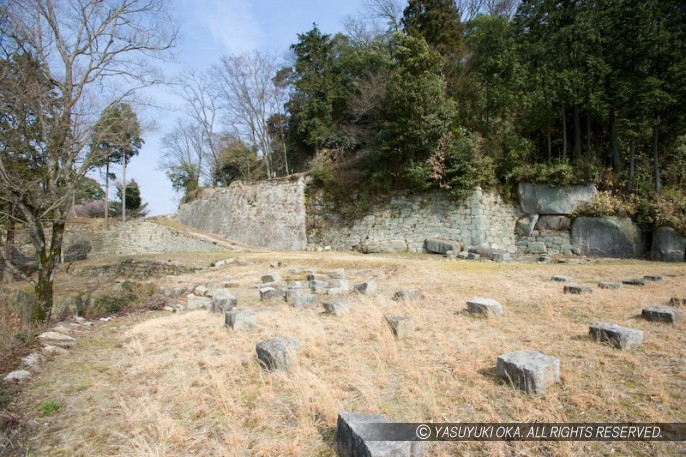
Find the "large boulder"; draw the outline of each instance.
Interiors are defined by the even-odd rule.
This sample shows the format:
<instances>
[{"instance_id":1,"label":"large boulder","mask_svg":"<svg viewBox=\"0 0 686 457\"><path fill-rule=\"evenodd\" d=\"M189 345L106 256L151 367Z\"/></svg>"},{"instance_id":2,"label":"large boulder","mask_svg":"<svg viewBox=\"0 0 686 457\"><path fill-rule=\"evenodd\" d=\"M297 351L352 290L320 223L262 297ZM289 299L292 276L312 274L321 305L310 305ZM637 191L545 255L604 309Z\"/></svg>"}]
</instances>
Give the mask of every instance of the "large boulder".
<instances>
[{"instance_id":1,"label":"large boulder","mask_svg":"<svg viewBox=\"0 0 686 457\"><path fill-rule=\"evenodd\" d=\"M686 239L673 229L668 227L659 227L654 231L651 249L651 259L656 261L673 262L682 262L686 261Z\"/></svg>"},{"instance_id":2,"label":"large boulder","mask_svg":"<svg viewBox=\"0 0 686 457\"><path fill-rule=\"evenodd\" d=\"M522 210L528 214L551 215L566 215L571 214L577 209L591 201L595 196L597 192L595 186L573 186L560 188L554 187L544 184L520 183L518 187L519 198Z\"/></svg>"},{"instance_id":3,"label":"large boulder","mask_svg":"<svg viewBox=\"0 0 686 457\"><path fill-rule=\"evenodd\" d=\"M628 218L606 217L597 218L585 217L577 217L572 224L571 237L572 245L580 250L583 255L602 257L625 258L633 258L641 256L645 251L645 244L644 235L635 223Z\"/></svg>"},{"instance_id":4,"label":"large boulder","mask_svg":"<svg viewBox=\"0 0 686 457\"><path fill-rule=\"evenodd\" d=\"M425 247L426 251L432 253L436 253L446 255L450 251L456 253L461 252L462 246L459 242L437 238L427 238L425 241Z\"/></svg>"}]
</instances>

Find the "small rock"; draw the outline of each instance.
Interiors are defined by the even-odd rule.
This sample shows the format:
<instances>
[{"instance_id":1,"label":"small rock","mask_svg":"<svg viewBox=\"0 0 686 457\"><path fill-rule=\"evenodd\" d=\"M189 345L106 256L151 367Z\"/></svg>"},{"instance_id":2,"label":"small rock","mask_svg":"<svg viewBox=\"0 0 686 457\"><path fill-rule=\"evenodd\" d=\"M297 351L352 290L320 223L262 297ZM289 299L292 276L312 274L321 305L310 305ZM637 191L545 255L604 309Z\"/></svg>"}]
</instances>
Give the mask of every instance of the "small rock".
<instances>
[{"instance_id":1,"label":"small rock","mask_svg":"<svg viewBox=\"0 0 686 457\"><path fill-rule=\"evenodd\" d=\"M555 275L551 277L551 280L557 282L571 282L572 278L570 276L560 275Z\"/></svg>"},{"instance_id":2,"label":"small rock","mask_svg":"<svg viewBox=\"0 0 686 457\"><path fill-rule=\"evenodd\" d=\"M480 257L480 255L475 253L468 253L467 259L472 260L478 260Z\"/></svg>"},{"instance_id":3,"label":"small rock","mask_svg":"<svg viewBox=\"0 0 686 457\"><path fill-rule=\"evenodd\" d=\"M51 345L45 345L43 348L43 352L48 355L64 355L69 353L69 351L68 350L64 348Z\"/></svg>"},{"instance_id":4,"label":"small rock","mask_svg":"<svg viewBox=\"0 0 686 457\"><path fill-rule=\"evenodd\" d=\"M284 300L284 293L282 289L274 287L266 287L259 287L260 301L271 300Z\"/></svg>"},{"instance_id":5,"label":"small rock","mask_svg":"<svg viewBox=\"0 0 686 457\"><path fill-rule=\"evenodd\" d=\"M624 327L610 323L593 323L589 329L589 334L592 339L603 342L608 342L618 349L630 349L639 346L643 340L643 331Z\"/></svg>"},{"instance_id":6,"label":"small rock","mask_svg":"<svg viewBox=\"0 0 686 457\"><path fill-rule=\"evenodd\" d=\"M418 289L412 289L410 290L402 290L395 292L393 300L400 301L420 301L421 295Z\"/></svg>"},{"instance_id":7,"label":"small rock","mask_svg":"<svg viewBox=\"0 0 686 457\"><path fill-rule=\"evenodd\" d=\"M662 276L658 275L644 275L643 279L647 281L655 282L660 281L662 280Z\"/></svg>"},{"instance_id":8,"label":"small rock","mask_svg":"<svg viewBox=\"0 0 686 457\"><path fill-rule=\"evenodd\" d=\"M65 348L73 347L76 343L76 341L73 337L57 332L45 332L38 336L38 338L42 343L60 347Z\"/></svg>"},{"instance_id":9,"label":"small rock","mask_svg":"<svg viewBox=\"0 0 686 457\"><path fill-rule=\"evenodd\" d=\"M539 395L543 394L549 385L560 382L560 362L558 358L548 356L538 352L529 350L522 350L502 355L497 358L496 369L498 376L508 381L525 392L530 395Z\"/></svg>"},{"instance_id":10,"label":"small rock","mask_svg":"<svg viewBox=\"0 0 686 457\"><path fill-rule=\"evenodd\" d=\"M334 300L328 301L323 303L324 310L328 314L334 315L339 317L349 312L350 308L349 302L346 300Z\"/></svg>"},{"instance_id":11,"label":"small rock","mask_svg":"<svg viewBox=\"0 0 686 457\"><path fill-rule=\"evenodd\" d=\"M229 311L237 306L237 299L231 292L226 289L216 289L213 293L212 300L212 304L211 311L216 313Z\"/></svg>"},{"instance_id":12,"label":"small rock","mask_svg":"<svg viewBox=\"0 0 686 457\"><path fill-rule=\"evenodd\" d=\"M493 299L479 297L475 297L467 301L468 311L470 314L474 314L486 317L490 314L498 316L503 316L503 311L502 306L500 303Z\"/></svg>"},{"instance_id":13,"label":"small rock","mask_svg":"<svg viewBox=\"0 0 686 457\"><path fill-rule=\"evenodd\" d=\"M681 314L679 310L675 308L669 307L658 306L654 307L649 307L642 310L642 317L647 320L655 322L674 323L681 319Z\"/></svg>"},{"instance_id":14,"label":"small rock","mask_svg":"<svg viewBox=\"0 0 686 457\"><path fill-rule=\"evenodd\" d=\"M330 271L328 276L332 279L344 279L345 277L345 270L341 268L342 269L335 269Z\"/></svg>"},{"instance_id":15,"label":"small rock","mask_svg":"<svg viewBox=\"0 0 686 457\"><path fill-rule=\"evenodd\" d=\"M256 328L256 314L254 310L250 309L234 309L225 313L225 325L235 331L250 330Z\"/></svg>"},{"instance_id":16,"label":"small rock","mask_svg":"<svg viewBox=\"0 0 686 457\"><path fill-rule=\"evenodd\" d=\"M390 327L392 332L397 339L401 340L409 336L414 333L415 327L414 321L409 317L389 315L385 315L384 317Z\"/></svg>"},{"instance_id":17,"label":"small rock","mask_svg":"<svg viewBox=\"0 0 686 457\"><path fill-rule=\"evenodd\" d=\"M580 295L593 293L593 289L590 287L581 286L575 285L567 285L569 286L564 286L564 293L567 294L567 293L572 294L578 294Z\"/></svg>"},{"instance_id":18,"label":"small rock","mask_svg":"<svg viewBox=\"0 0 686 457\"><path fill-rule=\"evenodd\" d=\"M368 294L376 292L377 288L377 285L375 281L369 281L354 285L353 290L357 293L364 294Z\"/></svg>"},{"instance_id":19,"label":"small rock","mask_svg":"<svg viewBox=\"0 0 686 457\"><path fill-rule=\"evenodd\" d=\"M621 283L628 285L641 286L645 286L648 282L644 279L628 278L630 279L624 279Z\"/></svg>"},{"instance_id":20,"label":"small rock","mask_svg":"<svg viewBox=\"0 0 686 457\"><path fill-rule=\"evenodd\" d=\"M267 284L279 282L281 279L280 275L277 273L272 273L270 274L262 275L261 280L263 284Z\"/></svg>"},{"instance_id":21,"label":"small rock","mask_svg":"<svg viewBox=\"0 0 686 457\"><path fill-rule=\"evenodd\" d=\"M30 372L26 370L17 370L9 373L3 378L5 382L12 383L18 383L23 381L27 379L31 376Z\"/></svg>"},{"instance_id":22,"label":"small rock","mask_svg":"<svg viewBox=\"0 0 686 457\"><path fill-rule=\"evenodd\" d=\"M622 283L616 282L608 282L602 281L598 283L598 287L602 289L618 289L622 287Z\"/></svg>"},{"instance_id":23,"label":"small rock","mask_svg":"<svg viewBox=\"0 0 686 457\"><path fill-rule=\"evenodd\" d=\"M208 291L208 288L203 285L199 285L195 287L193 291L194 295L201 297L206 295Z\"/></svg>"},{"instance_id":24,"label":"small rock","mask_svg":"<svg viewBox=\"0 0 686 457\"><path fill-rule=\"evenodd\" d=\"M40 354L36 353L31 353L31 354L21 359L22 364L29 369L34 371L38 371L43 360L43 358Z\"/></svg>"},{"instance_id":25,"label":"small rock","mask_svg":"<svg viewBox=\"0 0 686 457\"><path fill-rule=\"evenodd\" d=\"M301 348L300 344L297 340L290 338L275 338L261 342L256 345L256 350L259 363L266 369L270 371L279 370L288 370L296 363Z\"/></svg>"}]
</instances>

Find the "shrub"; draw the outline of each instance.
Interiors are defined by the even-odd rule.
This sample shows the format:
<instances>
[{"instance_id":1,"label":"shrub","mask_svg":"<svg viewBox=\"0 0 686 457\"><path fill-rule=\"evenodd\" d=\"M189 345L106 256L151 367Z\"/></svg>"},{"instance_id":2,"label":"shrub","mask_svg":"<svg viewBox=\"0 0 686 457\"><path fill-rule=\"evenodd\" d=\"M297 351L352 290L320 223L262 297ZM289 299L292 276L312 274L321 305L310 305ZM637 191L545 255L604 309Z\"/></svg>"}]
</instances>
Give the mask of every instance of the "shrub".
<instances>
[{"instance_id":1,"label":"shrub","mask_svg":"<svg viewBox=\"0 0 686 457\"><path fill-rule=\"evenodd\" d=\"M623 196L616 194L611 191L599 191L591 202L579 209L573 215L573 217L583 216L594 217L614 216L621 217L633 217L637 214L638 200L634 195Z\"/></svg>"},{"instance_id":2,"label":"shrub","mask_svg":"<svg viewBox=\"0 0 686 457\"><path fill-rule=\"evenodd\" d=\"M582 185L597 184L600 178L600 173L597 167L591 162L581 162L573 164L566 162L526 164L513 168L507 176L508 181L516 183L523 182L527 182L541 184L546 184L556 187L565 187L575 185Z\"/></svg>"},{"instance_id":3,"label":"shrub","mask_svg":"<svg viewBox=\"0 0 686 457\"><path fill-rule=\"evenodd\" d=\"M40 405L39 409L40 411L43 415L47 415L57 411L61 408L61 403L57 401L50 399L45 401Z\"/></svg>"}]
</instances>

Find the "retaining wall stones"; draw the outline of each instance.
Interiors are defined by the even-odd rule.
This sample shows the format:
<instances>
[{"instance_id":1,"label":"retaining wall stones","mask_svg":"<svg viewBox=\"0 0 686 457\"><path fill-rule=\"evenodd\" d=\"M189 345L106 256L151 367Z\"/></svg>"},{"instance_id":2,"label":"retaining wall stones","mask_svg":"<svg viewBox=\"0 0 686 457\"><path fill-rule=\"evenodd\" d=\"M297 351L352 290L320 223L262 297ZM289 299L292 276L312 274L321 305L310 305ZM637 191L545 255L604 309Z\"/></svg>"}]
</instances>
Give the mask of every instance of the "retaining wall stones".
<instances>
[{"instance_id":1,"label":"retaining wall stones","mask_svg":"<svg viewBox=\"0 0 686 457\"><path fill-rule=\"evenodd\" d=\"M396 240L398 245L406 244L408 252L425 252L425 239L437 238L459 242L466 246L484 245L494 248L512 252L516 250L514 229L517 219L523 214L517 205L507 203L497 194L486 193L478 189L463 202L457 203L438 193L393 198L390 202L372 208L369 215L357 220L342 222L316 194L308 203L308 242L310 247L329 246L337 250L357 249L368 252L367 246L377 246L384 241Z\"/></svg>"},{"instance_id":2,"label":"retaining wall stones","mask_svg":"<svg viewBox=\"0 0 686 457\"><path fill-rule=\"evenodd\" d=\"M304 250L308 244L305 231L306 223L305 198L305 182L303 178L262 181L248 185L234 182L227 188L206 189L201 198L180 206L177 217L180 222L207 232L217 234L225 238L239 243L279 250Z\"/></svg>"}]
</instances>

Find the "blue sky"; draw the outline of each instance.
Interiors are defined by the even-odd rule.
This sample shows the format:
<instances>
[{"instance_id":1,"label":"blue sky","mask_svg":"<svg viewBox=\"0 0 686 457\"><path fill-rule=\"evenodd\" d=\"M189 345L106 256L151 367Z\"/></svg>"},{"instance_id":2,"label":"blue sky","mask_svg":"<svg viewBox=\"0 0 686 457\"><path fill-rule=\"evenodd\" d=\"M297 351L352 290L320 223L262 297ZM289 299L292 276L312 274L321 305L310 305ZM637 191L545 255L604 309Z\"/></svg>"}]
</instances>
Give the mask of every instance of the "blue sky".
<instances>
[{"instance_id":1,"label":"blue sky","mask_svg":"<svg viewBox=\"0 0 686 457\"><path fill-rule=\"evenodd\" d=\"M363 8L363 0L173 0L175 15L179 21L181 38L177 48L178 64L165 66L165 71L172 73L187 68L204 70L218 62L221 56L233 53L239 54L256 50L282 53L286 54L290 45L297 41L297 34L307 32L315 22L322 32L330 34L342 31L344 17L358 15ZM140 184L142 199L148 203L151 216L177 212L177 198L163 172L158 170L158 163L161 150L161 137L170 129L176 117L174 104L179 102L171 94L171 89L162 87L150 91L156 103L168 109L149 109L139 114L143 124L154 120L156 128L143 134L145 143L139 155L132 160L127 168L127 180L133 178Z\"/></svg>"}]
</instances>

